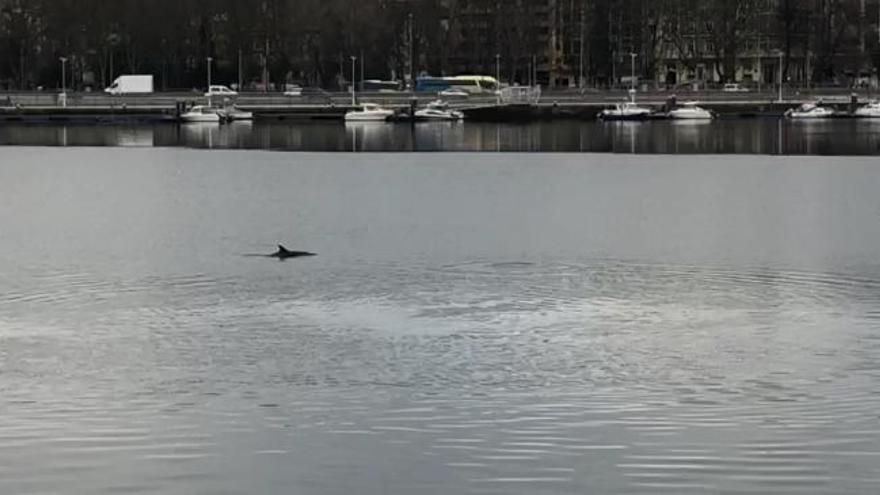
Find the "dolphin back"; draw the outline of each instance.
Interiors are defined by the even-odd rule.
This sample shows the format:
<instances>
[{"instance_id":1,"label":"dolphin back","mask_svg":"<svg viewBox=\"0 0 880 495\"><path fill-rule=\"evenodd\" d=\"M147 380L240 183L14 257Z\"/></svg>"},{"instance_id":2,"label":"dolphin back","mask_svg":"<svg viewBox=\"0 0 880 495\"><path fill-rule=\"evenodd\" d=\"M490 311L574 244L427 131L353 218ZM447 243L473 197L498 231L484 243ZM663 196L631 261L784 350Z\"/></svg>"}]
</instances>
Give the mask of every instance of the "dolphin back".
<instances>
[{"instance_id":1,"label":"dolphin back","mask_svg":"<svg viewBox=\"0 0 880 495\"><path fill-rule=\"evenodd\" d=\"M316 254L314 253L302 251L292 251L287 249L282 245L278 245L278 252L277 252L271 256L282 258L280 259L299 257L316 256Z\"/></svg>"}]
</instances>

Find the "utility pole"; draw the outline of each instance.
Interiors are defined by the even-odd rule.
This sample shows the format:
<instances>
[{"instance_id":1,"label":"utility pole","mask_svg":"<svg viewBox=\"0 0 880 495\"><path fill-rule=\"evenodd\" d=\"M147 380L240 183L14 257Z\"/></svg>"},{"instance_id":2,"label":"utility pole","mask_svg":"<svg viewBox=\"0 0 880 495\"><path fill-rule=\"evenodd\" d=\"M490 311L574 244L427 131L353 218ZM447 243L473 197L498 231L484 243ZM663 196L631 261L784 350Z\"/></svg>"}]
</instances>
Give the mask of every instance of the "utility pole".
<instances>
[{"instance_id":1,"label":"utility pole","mask_svg":"<svg viewBox=\"0 0 880 495\"><path fill-rule=\"evenodd\" d=\"M861 0L860 5L859 29L860 47L860 54L864 57L866 49L867 41L867 31L866 0Z\"/></svg>"},{"instance_id":2,"label":"utility pole","mask_svg":"<svg viewBox=\"0 0 880 495\"><path fill-rule=\"evenodd\" d=\"M408 19L408 27L409 49L409 71L410 81L415 89L415 77L414 54L414 47L413 24L413 14L409 12Z\"/></svg>"},{"instance_id":3,"label":"utility pole","mask_svg":"<svg viewBox=\"0 0 880 495\"><path fill-rule=\"evenodd\" d=\"M25 52L24 43L22 40L20 43L20 56L19 60L20 66L20 89L23 90L25 89Z\"/></svg>"},{"instance_id":4,"label":"utility pole","mask_svg":"<svg viewBox=\"0 0 880 495\"><path fill-rule=\"evenodd\" d=\"M779 53L779 75L778 80L779 84L778 101L781 103L783 100L783 54L782 50Z\"/></svg>"},{"instance_id":5,"label":"utility pole","mask_svg":"<svg viewBox=\"0 0 880 495\"><path fill-rule=\"evenodd\" d=\"M632 100L634 102L636 91L635 63L637 54L633 52L630 53L631 61L631 87L630 91Z\"/></svg>"},{"instance_id":6,"label":"utility pole","mask_svg":"<svg viewBox=\"0 0 880 495\"><path fill-rule=\"evenodd\" d=\"M578 87L582 89L585 85L585 71L584 73L585 59L584 53L585 47L585 7L582 2L580 6L580 32L579 55L579 76Z\"/></svg>"},{"instance_id":7,"label":"utility pole","mask_svg":"<svg viewBox=\"0 0 880 495\"><path fill-rule=\"evenodd\" d=\"M362 48L360 55L360 89L363 93L364 90L365 72L365 56L364 51Z\"/></svg>"},{"instance_id":8,"label":"utility pole","mask_svg":"<svg viewBox=\"0 0 880 495\"><path fill-rule=\"evenodd\" d=\"M619 54L616 49L612 49L611 66L612 76L610 84L611 88L617 88L619 83L622 83L622 80L618 82L618 62Z\"/></svg>"},{"instance_id":9,"label":"utility pole","mask_svg":"<svg viewBox=\"0 0 880 495\"><path fill-rule=\"evenodd\" d=\"M531 59L529 59L527 66L528 70L527 75L528 86L530 87L533 85L532 80L532 76Z\"/></svg>"},{"instance_id":10,"label":"utility pole","mask_svg":"<svg viewBox=\"0 0 880 495\"><path fill-rule=\"evenodd\" d=\"M496 57L495 55L496 61L496 68L495 66L496 81L500 82L501 78L500 73L500 61L501 55L496 53Z\"/></svg>"},{"instance_id":11,"label":"utility pole","mask_svg":"<svg viewBox=\"0 0 880 495\"><path fill-rule=\"evenodd\" d=\"M265 46L263 66L263 86L264 92L268 92L269 80L269 70L268 66L270 53L269 52L269 42L268 37L265 40Z\"/></svg>"},{"instance_id":12,"label":"utility pole","mask_svg":"<svg viewBox=\"0 0 880 495\"><path fill-rule=\"evenodd\" d=\"M353 107L357 106L356 93L356 66L357 56L351 56L352 67L351 68L351 75L352 79L351 84L352 106Z\"/></svg>"},{"instance_id":13,"label":"utility pole","mask_svg":"<svg viewBox=\"0 0 880 495\"><path fill-rule=\"evenodd\" d=\"M243 53L241 47L238 50L238 91L243 91Z\"/></svg>"},{"instance_id":14,"label":"utility pole","mask_svg":"<svg viewBox=\"0 0 880 495\"><path fill-rule=\"evenodd\" d=\"M537 55L533 54L532 58L532 62L533 78L534 86L538 86L537 75L538 70L537 69Z\"/></svg>"},{"instance_id":15,"label":"utility pole","mask_svg":"<svg viewBox=\"0 0 880 495\"><path fill-rule=\"evenodd\" d=\"M67 57L58 57L62 64L62 79L61 83L62 89L61 97L62 106L66 107L66 67L66 63L68 59Z\"/></svg>"},{"instance_id":16,"label":"utility pole","mask_svg":"<svg viewBox=\"0 0 880 495\"><path fill-rule=\"evenodd\" d=\"M207 67L207 91L210 92L210 87L212 83L212 76L211 72L213 57L208 56L210 57L206 57Z\"/></svg>"}]
</instances>

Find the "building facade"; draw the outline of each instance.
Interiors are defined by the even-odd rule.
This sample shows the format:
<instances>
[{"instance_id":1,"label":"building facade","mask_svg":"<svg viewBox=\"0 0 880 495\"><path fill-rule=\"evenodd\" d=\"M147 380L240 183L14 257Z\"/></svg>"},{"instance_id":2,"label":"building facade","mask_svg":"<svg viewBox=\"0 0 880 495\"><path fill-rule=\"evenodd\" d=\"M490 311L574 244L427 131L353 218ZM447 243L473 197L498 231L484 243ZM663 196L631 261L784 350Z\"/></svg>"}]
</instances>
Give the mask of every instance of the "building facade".
<instances>
[{"instance_id":1,"label":"building facade","mask_svg":"<svg viewBox=\"0 0 880 495\"><path fill-rule=\"evenodd\" d=\"M538 84L551 87L575 85L576 72L572 65L571 49L578 42L572 34L578 26L571 18L580 19L585 2L577 0L460 0L451 4L450 23L452 48L447 62L446 71L450 73L476 73L497 76L501 81L523 84Z\"/></svg>"},{"instance_id":2,"label":"building facade","mask_svg":"<svg viewBox=\"0 0 880 495\"><path fill-rule=\"evenodd\" d=\"M737 82L756 87L778 84L780 78L790 85L806 86L810 84L856 85L877 84L877 67L880 63L880 0L447 0L450 47L443 71L450 74L475 73L500 76L501 81L557 87L589 86L600 87L628 85L634 75L642 84L659 86L706 85ZM636 54L634 74L631 54Z\"/></svg>"},{"instance_id":3,"label":"building facade","mask_svg":"<svg viewBox=\"0 0 880 495\"><path fill-rule=\"evenodd\" d=\"M703 86L735 81L757 88L780 83L805 87L814 84L848 86L877 86L876 63L880 54L880 0L758 0L753 2L754 8L733 31L725 31L726 26L712 18L711 14L701 15L699 5L670 13L660 23L662 31L655 53L658 62L647 76L660 86L694 85Z\"/></svg>"}]
</instances>

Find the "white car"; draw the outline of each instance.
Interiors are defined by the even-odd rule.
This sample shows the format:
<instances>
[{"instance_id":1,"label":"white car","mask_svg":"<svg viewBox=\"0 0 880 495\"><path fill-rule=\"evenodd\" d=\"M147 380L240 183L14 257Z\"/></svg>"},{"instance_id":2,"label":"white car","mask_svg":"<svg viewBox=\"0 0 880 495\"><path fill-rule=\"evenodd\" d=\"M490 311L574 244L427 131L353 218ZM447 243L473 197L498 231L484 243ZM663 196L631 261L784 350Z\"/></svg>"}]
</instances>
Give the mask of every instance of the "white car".
<instances>
[{"instance_id":1,"label":"white car","mask_svg":"<svg viewBox=\"0 0 880 495\"><path fill-rule=\"evenodd\" d=\"M748 88L744 87L737 83L728 83L723 86L723 92L749 92Z\"/></svg>"},{"instance_id":2,"label":"white car","mask_svg":"<svg viewBox=\"0 0 880 495\"><path fill-rule=\"evenodd\" d=\"M293 87L288 87L288 88L283 94L284 96L293 97L299 97L303 95L303 88L298 86L291 86Z\"/></svg>"},{"instance_id":3,"label":"white car","mask_svg":"<svg viewBox=\"0 0 880 495\"><path fill-rule=\"evenodd\" d=\"M206 97L217 96L235 96L239 94L226 86L220 85L211 85L208 90L205 94Z\"/></svg>"},{"instance_id":4,"label":"white car","mask_svg":"<svg viewBox=\"0 0 880 495\"><path fill-rule=\"evenodd\" d=\"M450 87L438 93L439 96L452 97L459 97L466 98L470 96L467 92L459 88L454 87Z\"/></svg>"}]
</instances>

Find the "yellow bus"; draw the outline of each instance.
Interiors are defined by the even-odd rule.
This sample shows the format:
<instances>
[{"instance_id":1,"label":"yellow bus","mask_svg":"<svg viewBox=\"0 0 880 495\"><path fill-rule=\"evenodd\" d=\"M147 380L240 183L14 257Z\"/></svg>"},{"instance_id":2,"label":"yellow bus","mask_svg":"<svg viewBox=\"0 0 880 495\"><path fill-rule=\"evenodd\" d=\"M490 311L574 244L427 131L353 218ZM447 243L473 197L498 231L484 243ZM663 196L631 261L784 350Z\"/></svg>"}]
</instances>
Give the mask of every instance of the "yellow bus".
<instances>
[{"instance_id":1,"label":"yellow bus","mask_svg":"<svg viewBox=\"0 0 880 495\"><path fill-rule=\"evenodd\" d=\"M470 75L461 75L448 78L452 86L459 88L468 93L473 94L495 93L501 88L496 78L490 76Z\"/></svg>"},{"instance_id":2,"label":"yellow bus","mask_svg":"<svg viewBox=\"0 0 880 495\"><path fill-rule=\"evenodd\" d=\"M489 76L463 75L462 76L444 77L424 77L417 79L415 89L418 92L439 92L454 88L465 92L469 94L478 94L495 93L500 89L500 85L495 78Z\"/></svg>"}]
</instances>

